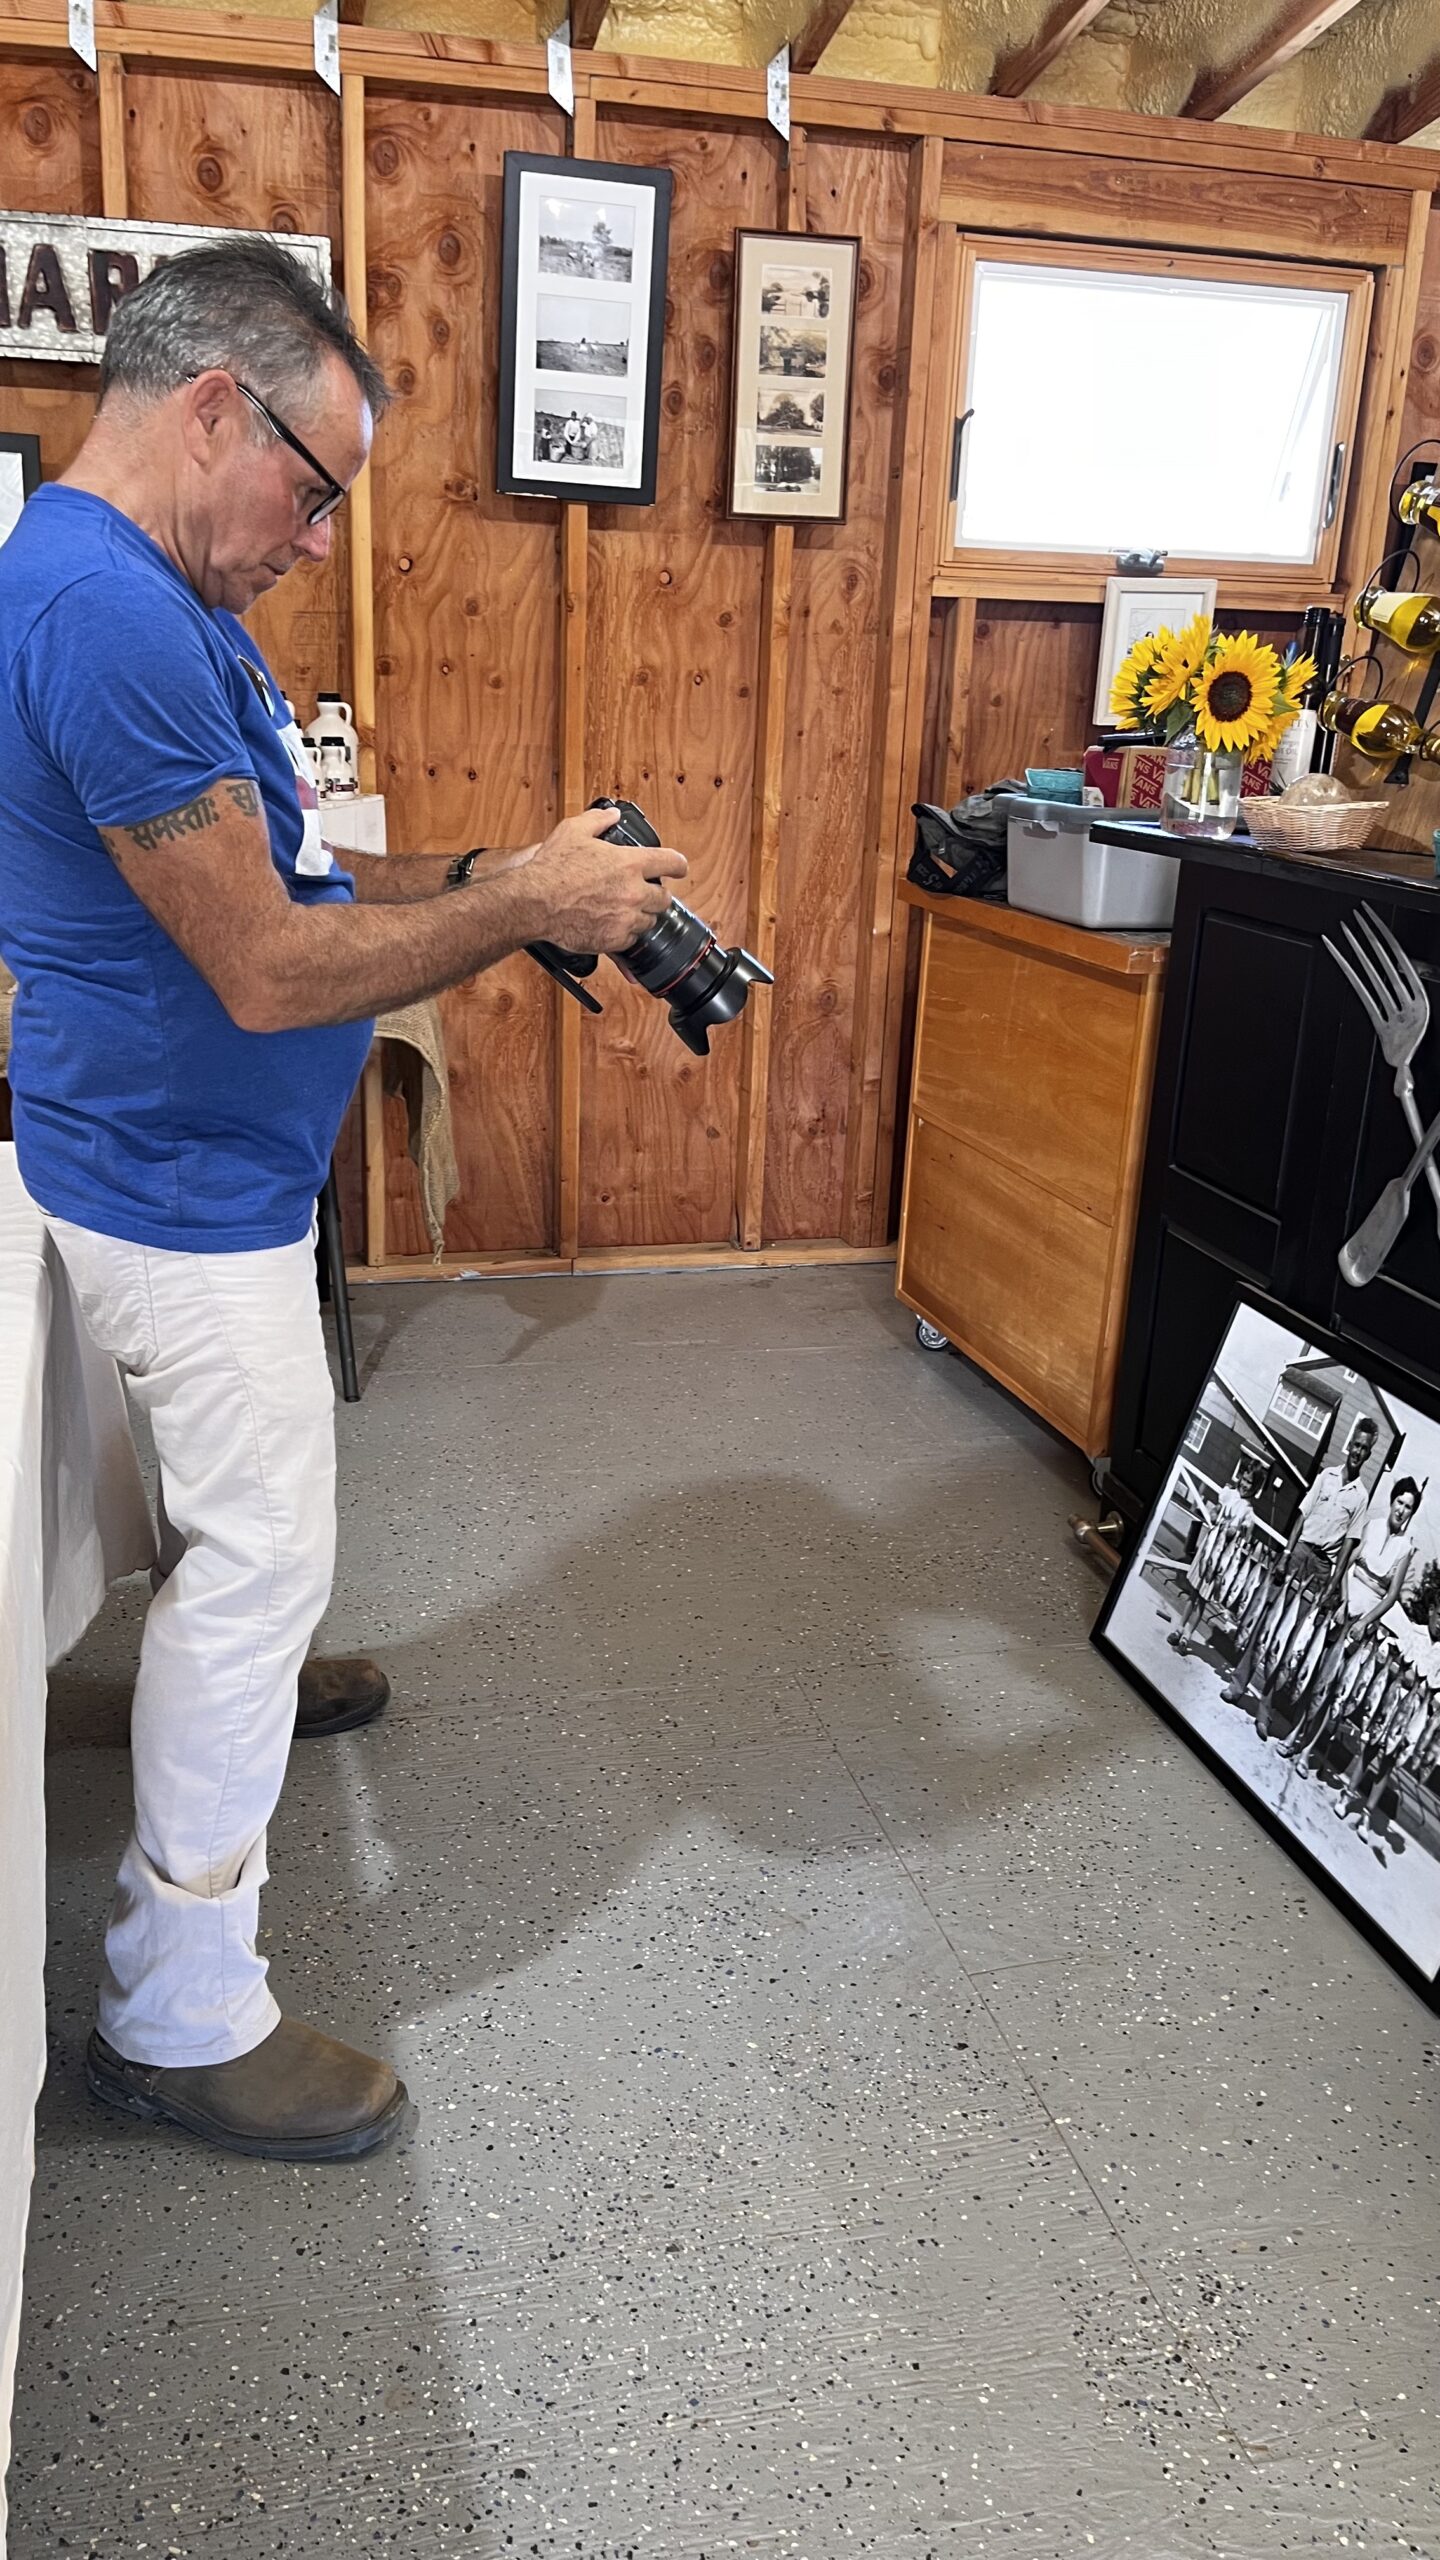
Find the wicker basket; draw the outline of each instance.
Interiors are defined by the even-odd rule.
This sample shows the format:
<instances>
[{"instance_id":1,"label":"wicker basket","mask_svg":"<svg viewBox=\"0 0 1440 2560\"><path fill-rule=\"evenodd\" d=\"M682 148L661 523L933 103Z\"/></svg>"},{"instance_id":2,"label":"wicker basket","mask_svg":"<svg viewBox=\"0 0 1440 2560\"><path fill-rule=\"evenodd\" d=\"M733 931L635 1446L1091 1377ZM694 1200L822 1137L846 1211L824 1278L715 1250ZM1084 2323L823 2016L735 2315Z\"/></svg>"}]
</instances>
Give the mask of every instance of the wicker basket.
<instances>
[{"instance_id":1,"label":"wicker basket","mask_svg":"<svg viewBox=\"0 0 1440 2560\"><path fill-rule=\"evenodd\" d=\"M1255 843L1267 851L1318 852L1364 846L1378 818L1388 804L1379 800L1334 802L1294 807L1258 796L1242 802L1241 817Z\"/></svg>"}]
</instances>

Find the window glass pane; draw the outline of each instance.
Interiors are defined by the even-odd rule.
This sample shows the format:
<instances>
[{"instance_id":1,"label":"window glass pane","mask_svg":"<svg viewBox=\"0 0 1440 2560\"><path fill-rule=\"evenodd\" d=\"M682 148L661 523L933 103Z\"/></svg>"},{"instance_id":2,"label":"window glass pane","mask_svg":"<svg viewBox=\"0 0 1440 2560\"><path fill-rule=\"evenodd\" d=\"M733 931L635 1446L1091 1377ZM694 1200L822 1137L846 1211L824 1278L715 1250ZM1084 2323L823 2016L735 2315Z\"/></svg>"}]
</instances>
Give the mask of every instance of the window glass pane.
<instances>
[{"instance_id":1,"label":"window glass pane","mask_svg":"<svg viewBox=\"0 0 1440 2560\"><path fill-rule=\"evenodd\" d=\"M1307 1436L1318 1439L1330 1417L1330 1409L1324 1404L1287 1385L1278 1386L1271 1404L1272 1415L1286 1422Z\"/></svg>"},{"instance_id":2,"label":"window glass pane","mask_svg":"<svg viewBox=\"0 0 1440 2560\"><path fill-rule=\"evenodd\" d=\"M956 527L959 546L1101 553L1154 549L1175 557L1307 563L1315 557L1330 470L1347 297L1343 292L1270 283L1228 282L982 261L976 267L964 405L974 410L965 431Z\"/></svg>"}]
</instances>

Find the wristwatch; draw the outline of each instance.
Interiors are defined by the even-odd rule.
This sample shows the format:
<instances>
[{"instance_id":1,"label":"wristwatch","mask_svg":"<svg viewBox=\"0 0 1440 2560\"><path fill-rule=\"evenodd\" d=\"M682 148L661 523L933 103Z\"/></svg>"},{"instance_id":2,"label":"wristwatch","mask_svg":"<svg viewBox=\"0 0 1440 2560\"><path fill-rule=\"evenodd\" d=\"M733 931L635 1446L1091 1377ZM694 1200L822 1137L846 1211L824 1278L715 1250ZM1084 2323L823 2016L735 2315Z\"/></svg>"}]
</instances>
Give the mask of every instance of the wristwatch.
<instances>
[{"instance_id":1,"label":"wristwatch","mask_svg":"<svg viewBox=\"0 0 1440 2560\"><path fill-rule=\"evenodd\" d=\"M446 886L451 889L458 888L469 883L475 865L488 848L477 846L456 856L448 867L446 875Z\"/></svg>"}]
</instances>

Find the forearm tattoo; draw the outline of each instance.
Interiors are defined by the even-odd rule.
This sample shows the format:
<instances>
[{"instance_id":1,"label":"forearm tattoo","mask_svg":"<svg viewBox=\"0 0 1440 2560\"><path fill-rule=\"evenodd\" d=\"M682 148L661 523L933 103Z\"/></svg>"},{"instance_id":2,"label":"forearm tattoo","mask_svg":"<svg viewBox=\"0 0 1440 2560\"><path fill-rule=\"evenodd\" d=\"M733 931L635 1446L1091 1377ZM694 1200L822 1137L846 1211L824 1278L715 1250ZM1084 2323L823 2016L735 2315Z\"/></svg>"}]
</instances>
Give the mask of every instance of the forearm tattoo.
<instances>
[{"instance_id":1,"label":"forearm tattoo","mask_svg":"<svg viewBox=\"0 0 1440 2560\"><path fill-rule=\"evenodd\" d=\"M247 779L225 783L224 787L234 808L244 817L253 818L261 814L261 797L257 784Z\"/></svg>"}]
</instances>

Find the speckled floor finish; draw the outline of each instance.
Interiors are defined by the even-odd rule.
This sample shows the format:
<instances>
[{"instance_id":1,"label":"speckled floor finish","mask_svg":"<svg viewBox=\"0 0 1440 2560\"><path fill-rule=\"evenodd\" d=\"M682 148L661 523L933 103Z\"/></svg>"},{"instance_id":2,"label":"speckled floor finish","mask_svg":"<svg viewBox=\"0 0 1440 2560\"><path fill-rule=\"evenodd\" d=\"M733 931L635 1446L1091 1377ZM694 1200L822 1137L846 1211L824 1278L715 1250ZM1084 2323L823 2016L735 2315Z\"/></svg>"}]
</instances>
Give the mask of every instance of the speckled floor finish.
<instances>
[{"instance_id":1,"label":"speckled floor finish","mask_svg":"<svg viewBox=\"0 0 1440 2560\"><path fill-rule=\"evenodd\" d=\"M95 2113L81 2083L102 1915L125 1821L124 1699L141 1593L127 1585L55 1684L51 1773L53 2063L42 2107L12 2487L11 2556L372 2554L772 2560L1235 2560L1440 2549L1438 2025L1086 1643L1100 1587L1064 1529L1086 1482L1080 1464L956 1359L922 1356L882 1269L369 1289L357 1298L367 1393L341 1415L342 1561L326 1642L384 1656L397 1701L380 1727L298 1753L272 1835L267 1943L287 2007L394 2056L422 2107L409 2147L367 2166L316 2171L231 2160Z\"/></svg>"}]
</instances>

